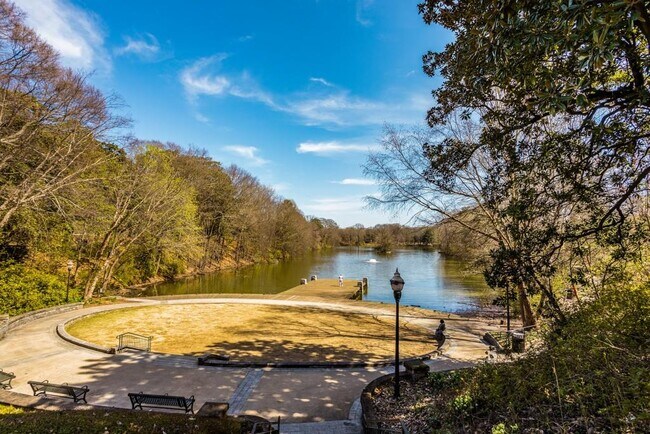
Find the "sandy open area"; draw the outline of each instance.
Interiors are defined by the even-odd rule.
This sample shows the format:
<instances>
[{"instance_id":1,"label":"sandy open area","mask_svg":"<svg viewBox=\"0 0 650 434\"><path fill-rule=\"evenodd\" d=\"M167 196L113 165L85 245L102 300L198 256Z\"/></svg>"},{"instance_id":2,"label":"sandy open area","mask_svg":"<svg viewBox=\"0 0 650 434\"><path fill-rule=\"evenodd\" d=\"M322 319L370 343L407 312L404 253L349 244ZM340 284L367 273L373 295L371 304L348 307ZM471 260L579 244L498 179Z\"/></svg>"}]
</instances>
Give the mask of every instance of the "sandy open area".
<instances>
[{"instance_id":1,"label":"sandy open area","mask_svg":"<svg viewBox=\"0 0 650 434\"><path fill-rule=\"evenodd\" d=\"M377 316L361 313L303 307L219 303L207 304L158 305L115 310L83 318L69 325L67 329L68 333L81 339L105 346L116 346L116 336L127 331L153 337L152 351L175 354L198 355L207 353L226 354L234 361L373 361L393 358L394 351L394 320L389 316ZM423 355L436 349L436 344L428 330L403 321L401 329L401 357Z\"/></svg>"}]
</instances>

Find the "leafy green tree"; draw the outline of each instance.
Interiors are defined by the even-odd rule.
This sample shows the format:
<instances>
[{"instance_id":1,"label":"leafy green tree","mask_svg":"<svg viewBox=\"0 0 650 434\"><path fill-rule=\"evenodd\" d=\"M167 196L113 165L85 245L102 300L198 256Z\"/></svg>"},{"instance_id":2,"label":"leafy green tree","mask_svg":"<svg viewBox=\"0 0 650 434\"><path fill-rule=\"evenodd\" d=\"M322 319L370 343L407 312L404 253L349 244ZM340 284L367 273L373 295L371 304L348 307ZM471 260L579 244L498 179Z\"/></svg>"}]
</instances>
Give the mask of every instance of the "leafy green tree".
<instances>
[{"instance_id":1,"label":"leafy green tree","mask_svg":"<svg viewBox=\"0 0 650 434\"><path fill-rule=\"evenodd\" d=\"M169 151L173 154L172 164L179 175L195 190L198 216L199 223L202 229L203 239L203 257L198 267L204 270L213 262L219 262L226 252L227 236L229 235L228 218L233 212L234 202L234 189L231 179L218 162L211 159L205 150L189 149L184 149L177 145L169 143L165 145L159 142L149 142L148 143Z\"/></svg>"},{"instance_id":2,"label":"leafy green tree","mask_svg":"<svg viewBox=\"0 0 650 434\"><path fill-rule=\"evenodd\" d=\"M491 0L472 2L428 0L419 6L425 22L439 24L453 31L456 39L441 52L424 55L424 70L431 75L439 72L445 80L443 85L433 92L437 102L427 115L430 126L443 126L451 116L480 117L483 123L480 140L470 143L448 141L425 148L432 165L426 176L443 180L467 165L477 152L486 152L494 162L487 172L487 183L482 187L483 202L506 221L511 244L501 243L493 253L493 265L488 276L493 285L526 285L529 292L542 291L557 319L564 319L550 283L563 249L580 238L603 234L609 229L614 229L612 240L624 240L627 221L633 213L632 202L641 194L650 170L649 132L650 98L648 90L650 27L647 1L599 2L595 1L506 3Z\"/></svg>"},{"instance_id":3,"label":"leafy green tree","mask_svg":"<svg viewBox=\"0 0 650 434\"><path fill-rule=\"evenodd\" d=\"M308 218L314 229L315 235L316 237L315 242L318 247L331 247L338 246L340 242L340 229L335 221L331 219L312 217Z\"/></svg>"},{"instance_id":4,"label":"leafy green tree","mask_svg":"<svg viewBox=\"0 0 650 434\"><path fill-rule=\"evenodd\" d=\"M421 243L426 246L431 246L434 242L435 240L433 231L429 228L427 228L422 235L421 239Z\"/></svg>"},{"instance_id":5,"label":"leafy green tree","mask_svg":"<svg viewBox=\"0 0 650 434\"><path fill-rule=\"evenodd\" d=\"M65 302L66 296L66 284L55 276L41 271L28 268L21 264L6 264L0 270L0 314L18 315L22 313L47 307ZM80 300L79 294L73 289L68 296L70 301Z\"/></svg>"},{"instance_id":6,"label":"leafy green tree","mask_svg":"<svg viewBox=\"0 0 650 434\"><path fill-rule=\"evenodd\" d=\"M315 245L315 239L312 227L306 219L293 201L285 199L278 204L277 213L277 219L274 237L275 237L275 249L283 259L299 256L312 249Z\"/></svg>"},{"instance_id":7,"label":"leafy green tree","mask_svg":"<svg viewBox=\"0 0 650 434\"><path fill-rule=\"evenodd\" d=\"M100 230L94 234L95 243L88 273L84 287L84 298L91 298L99 285L104 290L110 282L116 269L124 258L136 248L138 243L149 238L155 242L155 248L149 247L153 252L168 248L167 242L180 246L175 251L180 254L192 246L192 239L196 234L196 208L192 189L174 172L171 162L172 154L155 147L136 147L133 155L122 162L121 170L114 173L114 179L108 179L104 185L106 191L105 206L110 212L104 212L97 215L98 221L91 226Z\"/></svg>"}]
</instances>

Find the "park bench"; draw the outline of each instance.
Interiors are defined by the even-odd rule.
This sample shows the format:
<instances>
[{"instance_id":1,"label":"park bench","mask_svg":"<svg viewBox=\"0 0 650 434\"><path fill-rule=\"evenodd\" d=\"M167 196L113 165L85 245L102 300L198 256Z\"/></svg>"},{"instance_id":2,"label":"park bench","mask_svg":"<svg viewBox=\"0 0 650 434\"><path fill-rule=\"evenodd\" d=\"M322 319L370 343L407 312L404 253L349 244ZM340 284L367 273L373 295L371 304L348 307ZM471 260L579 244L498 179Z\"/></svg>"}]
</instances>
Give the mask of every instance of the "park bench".
<instances>
[{"instance_id":1,"label":"park bench","mask_svg":"<svg viewBox=\"0 0 650 434\"><path fill-rule=\"evenodd\" d=\"M75 386L71 386L66 383L62 384L54 384L46 380L41 382L31 381L27 381L33 390L34 396L52 394L59 396L72 398L76 404L81 401L87 404L86 397L86 393L89 391L88 386L79 387Z\"/></svg>"},{"instance_id":2,"label":"park bench","mask_svg":"<svg viewBox=\"0 0 650 434\"><path fill-rule=\"evenodd\" d=\"M163 395L147 394L141 392L139 393L129 393L128 395L131 401L132 409L138 409L143 410L143 407L158 408L184 410L185 412L194 414L193 405L195 400L193 395L188 398L181 396L171 396L167 394Z\"/></svg>"},{"instance_id":3,"label":"park bench","mask_svg":"<svg viewBox=\"0 0 650 434\"><path fill-rule=\"evenodd\" d=\"M4 372L1 368L0 371L0 388L5 389L12 389L11 382L13 378L14 380L15 376L14 374L9 372Z\"/></svg>"}]
</instances>

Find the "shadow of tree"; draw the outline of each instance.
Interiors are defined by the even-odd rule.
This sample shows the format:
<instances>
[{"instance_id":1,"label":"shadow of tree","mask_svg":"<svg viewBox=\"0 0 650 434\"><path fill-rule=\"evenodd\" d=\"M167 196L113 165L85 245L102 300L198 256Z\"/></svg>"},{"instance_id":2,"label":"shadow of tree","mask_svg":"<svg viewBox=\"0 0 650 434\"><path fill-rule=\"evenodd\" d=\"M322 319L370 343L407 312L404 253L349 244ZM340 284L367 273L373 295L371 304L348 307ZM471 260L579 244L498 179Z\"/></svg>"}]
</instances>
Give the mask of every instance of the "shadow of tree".
<instances>
[{"instance_id":1,"label":"shadow of tree","mask_svg":"<svg viewBox=\"0 0 650 434\"><path fill-rule=\"evenodd\" d=\"M135 351L130 351L112 356L100 357L86 360L79 368L76 374L79 378L78 385L88 385L90 390L87 397L90 404L130 408L131 404L127 394L133 392L176 395L188 397L194 394L196 401L194 409L196 412L205 401L227 402L246 375L246 369L209 367L198 367L194 358L158 354ZM74 385L74 379L68 379Z\"/></svg>"},{"instance_id":2,"label":"shadow of tree","mask_svg":"<svg viewBox=\"0 0 650 434\"><path fill-rule=\"evenodd\" d=\"M319 324L304 320L300 315L283 315L281 323L274 324L270 327L263 323L258 330L239 330L232 332L243 338L250 335L250 339L240 339L235 342L214 342L207 345L207 352L222 355L228 355L231 361L254 362L362 362L392 359L394 355L395 329L393 323L371 315L331 310L327 310L326 320ZM437 347L437 342L427 329L403 323L400 329L401 357L415 357L434 351ZM316 308L301 308L302 312L322 314L323 310ZM196 352L185 352L186 355L201 355Z\"/></svg>"}]
</instances>

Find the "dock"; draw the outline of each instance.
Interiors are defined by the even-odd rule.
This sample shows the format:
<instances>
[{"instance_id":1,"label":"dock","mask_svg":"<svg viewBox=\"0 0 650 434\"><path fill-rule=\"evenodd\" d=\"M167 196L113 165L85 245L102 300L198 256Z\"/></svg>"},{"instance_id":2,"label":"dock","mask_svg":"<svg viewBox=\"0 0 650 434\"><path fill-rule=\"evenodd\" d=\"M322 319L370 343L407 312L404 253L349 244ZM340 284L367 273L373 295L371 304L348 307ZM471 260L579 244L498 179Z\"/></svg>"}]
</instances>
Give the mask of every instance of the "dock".
<instances>
[{"instance_id":1,"label":"dock","mask_svg":"<svg viewBox=\"0 0 650 434\"><path fill-rule=\"evenodd\" d=\"M324 279L310 280L304 284L300 284L281 293L284 296L300 296L319 297L325 299L335 299L362 300L362 294L367 292L368 285L367 280L359 280L355 279L344 279L342 287L339 288L338 279Z\"/></svg>"}]
</instances>

